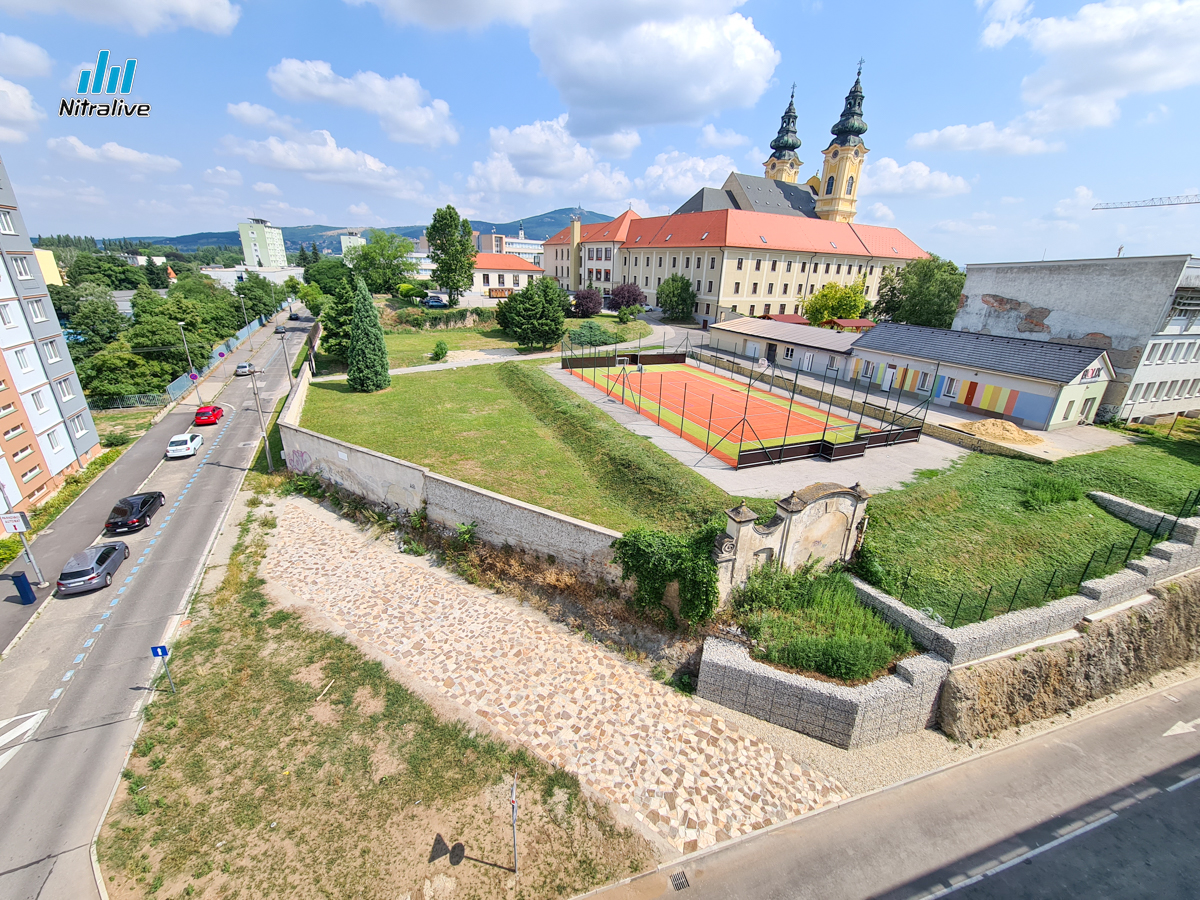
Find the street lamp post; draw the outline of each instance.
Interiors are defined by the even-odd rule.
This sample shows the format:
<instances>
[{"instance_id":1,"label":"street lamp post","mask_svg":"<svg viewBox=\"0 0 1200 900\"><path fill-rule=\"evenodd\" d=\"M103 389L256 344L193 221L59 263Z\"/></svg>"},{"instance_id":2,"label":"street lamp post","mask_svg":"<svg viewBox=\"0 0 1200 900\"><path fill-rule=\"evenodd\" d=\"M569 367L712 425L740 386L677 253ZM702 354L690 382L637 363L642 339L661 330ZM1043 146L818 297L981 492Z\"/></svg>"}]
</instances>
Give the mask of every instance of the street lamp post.
<instances>
[{"instance_id":1,"label":"street lamp post","mask_svg":"<svg viewBox=\"0 0 1200 900\"><path fill-rule=\"evenodd\" d=\"M265 419L263 415L257 383L256 372L252 365L250 372L255 400L255 404L260 420L261 431L264 443L264 450L267 462L268 472L273 474L274 470Z\"/></svg>"},{"instance_id":2,"label":"street lamp post","mask_svg":"<svg viewBox=\"0 0 1200 900\"><path fill-rule=\"evenodd\" d=\"M39 587L43 587L47 584L38 565L35 560L30 548L28 541L23 532L18 532L24 551L25 556L33 569ZM13 508L2 481L0 481L0 495L3 499L6 509L11 512Z\"/></svg>"},{"instance_id":3,"label":"street lamp post","mask_svg":"<svg viewBox=\"0 0 1200 900\"><path fill-rule=\"evenodd\" d=\"M247 329L249 324L248 317L245 306L244 298L239 293L238 295L243 312L244 324ZM253 331L248 336L252 352L254 351L253 336Z\"/></svg>"},{"instance_id":4,"label":"street lamp post","mask_svg":"<svg viewBox=\"0 0 1200 900\"><path fill-rule=\"evenodd\" d=\"M178 322L180 329L188 361L189 368L193 374L197 375L195 383L198 404L203 406L203 403L199 388L199 379L190 355L190 351L186 341L186 335L184 331L185 322Z\"/></svg>"},{"instance_id":5,"label":"street lamp post","mask_svg":"<svg viewBox=\"0 0 1200 900\"><path fill-rule=\"evenodd\" d=\"M290 364L288 357L286 346L286 334L280 334L281 348L289 383L289 393L294 387L294 382L292 376Z\"/></svg>"}]
</instances>

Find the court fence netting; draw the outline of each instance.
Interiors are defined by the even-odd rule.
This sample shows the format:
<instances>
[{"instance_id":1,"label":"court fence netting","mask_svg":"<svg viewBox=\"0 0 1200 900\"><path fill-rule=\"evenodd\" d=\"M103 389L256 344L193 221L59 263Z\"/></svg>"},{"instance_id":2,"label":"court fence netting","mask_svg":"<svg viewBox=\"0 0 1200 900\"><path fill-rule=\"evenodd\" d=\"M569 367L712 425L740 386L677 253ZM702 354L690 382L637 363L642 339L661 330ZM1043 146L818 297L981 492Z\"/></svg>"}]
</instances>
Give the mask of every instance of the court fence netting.
<instances>
[{"instance_id":1,"label":"court fence netting","mask_svg":"<svg viewBox=\"0 0 1200 900\"><path fill-rule=\"evenodd\" d=\"M627 348L581 346L565 338L561 346L561 368L705 451L700 461L711 456L737 469L813 457L832 461L863 456L869 449L919 441L933 392L902 392L899 378L886 389L865 379L846 379L836 365L819 372L780 365L778 360L729 359L692 345L689 337L675 347Z\"/></svg>"}]
</instances>

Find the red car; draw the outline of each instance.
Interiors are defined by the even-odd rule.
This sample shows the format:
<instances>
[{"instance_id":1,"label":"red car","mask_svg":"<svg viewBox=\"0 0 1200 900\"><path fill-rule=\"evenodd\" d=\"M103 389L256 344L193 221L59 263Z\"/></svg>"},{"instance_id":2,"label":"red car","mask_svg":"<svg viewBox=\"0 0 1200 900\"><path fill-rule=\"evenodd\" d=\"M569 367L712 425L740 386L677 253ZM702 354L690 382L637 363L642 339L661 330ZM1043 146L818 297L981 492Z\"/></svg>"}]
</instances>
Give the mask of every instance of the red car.
<instances>
[{"instance_id":1,"label":"red car","mask_svg":"<svg viewBox=\"0 0 1200 900\"><path fill-rule=\"evenodd\" d=\"M194 422L195 425L200 425L217 424L224 413L222 408L218 406L202 406L196 412Z\"/></svg>"}]
</instances>

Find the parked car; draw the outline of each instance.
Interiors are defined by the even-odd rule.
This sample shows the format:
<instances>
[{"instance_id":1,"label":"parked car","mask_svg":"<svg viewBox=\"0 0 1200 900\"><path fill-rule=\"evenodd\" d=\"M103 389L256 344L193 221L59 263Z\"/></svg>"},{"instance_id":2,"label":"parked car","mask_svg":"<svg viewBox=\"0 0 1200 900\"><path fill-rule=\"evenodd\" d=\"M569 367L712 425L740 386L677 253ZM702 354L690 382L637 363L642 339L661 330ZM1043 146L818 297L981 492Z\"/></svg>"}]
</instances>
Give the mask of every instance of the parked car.
<instances>
[{"instance_id":1,"label":"parked car","mask_svg":"<svg viewBox=\"0 0 1200 900\"><path fill-rule=\"evenodd\" d=\"M220 406L203 406L197 409L194 419L194 424L199 425L218 424L224 413Z\"/></svg>"},{"instance_id":2,"label":"parked car","mask_svg":"<svg viewBox=\"0 0 1200 900\"><path fill-rule=\"evenodd\" d=\"M74 555L65 565L57 581L57 591L60 596L82 593L110 585L122 562L130 556L129 547L122 540L95 545Z\"/></svg>"},{"instance_id":3,"label":"parked car","mask_svg":"<svg viewBox=\"0 0 1200 900\"><path fill-rule=\"evenodd\" d=\"M274 328L274 334L286 334L287 332L286 327L280 324Z\"/></svg>"},{"instance_id":4,"label":"parked car","mask_svg":"<svg viewBox=\"0 0 1200 900\"><path fill-rule=\"evenodd\" d=\"M421 301L428 309L440 309L449 308L448 302L439 297L433 296L435 297L429 297Z\"/></svg>"},{"instance_id":5,"label":"parked car","mask_svg":"<svg viewBox=\"0 0 1200 900\"><path fill-rule=\"evenodd\" d=\"M149 492L134 495L124 498L115 505L109 515L104 527L107 534L128 532L140 530L150 525L154 513L165 504L165 498L162 492Z\"/></svg>"},{"instance_id":6,"label":"parked car","mask_svg":"<svg viewBox=\"0 0 1200 900\"><path fill-rule=\"evenodd\" d=\"M288 316L288 321L297 321L301 318L299 314L295 312L291 312Z\"/></svg>"},{"instance_id":7,"label":"parked car","mask_svg":"<svg viewBox=\"0 0 1200 900\"><path fill-rule=\"evenodd\" d=\"M165 453L167 458L174 458L194 456L203 444L203 438L197 433L184 433L173 436L170 440Z\"/></svg>"},{"instance_id":8,"label":"parked car","mask_svg":"<svg viewBox=\"0 0 1200 900\"><path fill-rule=\"evenodd\" d=\"M235 376L246 376L255 372L255 369L252 363L248 362L242 362L237 364L235 371Z\"/></svg>"}]
</instances>

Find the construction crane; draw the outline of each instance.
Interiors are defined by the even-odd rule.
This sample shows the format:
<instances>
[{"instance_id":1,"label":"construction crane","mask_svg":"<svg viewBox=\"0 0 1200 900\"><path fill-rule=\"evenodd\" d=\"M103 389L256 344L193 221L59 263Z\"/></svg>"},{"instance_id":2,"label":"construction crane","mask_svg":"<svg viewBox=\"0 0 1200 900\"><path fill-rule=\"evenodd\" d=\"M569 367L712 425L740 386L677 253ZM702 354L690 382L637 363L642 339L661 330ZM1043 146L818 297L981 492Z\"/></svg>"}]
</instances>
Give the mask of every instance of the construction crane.
<instances>
[{"instance_id":1,"label":"construction crane","mask_svg":"<svg viewBox=\"0 0 1200 900\"><path fill-rule=\"evenodd\" d=\"M1167 197L1153 198L1147 200L1109 203L1101 203L1094 206L1093 211L1100 210L1168 206L1200 203L1200 194L1184 195Z\"/></svg>"}]
</instances>

